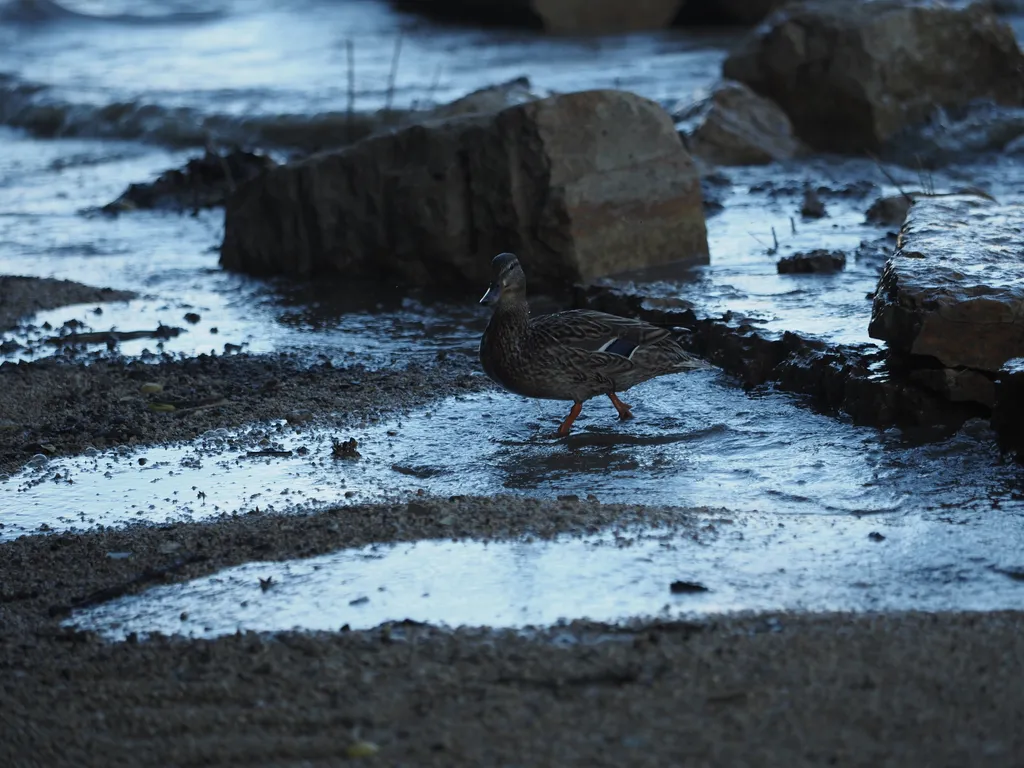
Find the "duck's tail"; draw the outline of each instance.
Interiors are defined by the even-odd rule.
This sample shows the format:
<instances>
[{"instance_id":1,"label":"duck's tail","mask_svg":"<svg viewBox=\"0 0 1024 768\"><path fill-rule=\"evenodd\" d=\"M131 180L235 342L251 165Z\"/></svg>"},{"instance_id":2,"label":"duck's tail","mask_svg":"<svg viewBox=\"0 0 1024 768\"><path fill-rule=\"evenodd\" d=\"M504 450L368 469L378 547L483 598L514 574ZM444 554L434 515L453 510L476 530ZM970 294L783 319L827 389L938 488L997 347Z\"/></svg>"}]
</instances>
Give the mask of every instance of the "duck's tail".
<instances>
[{"instance_id":1,"label":"duck's tail","mask_svg":"<svg viewBox=\"0 0 1024 768\"><path fill-rule=\"evenodd\" d=\"M672 339L674 343L674 353L671 368L676 371L702 370L714 367L711 363L685 350L685 337L692 332L685 328L674 328Z\"/></svg>"},{"instance_id":2,"label":"duck's tail","mask_svg":"<svg viewBox=\"0 0 1024 768\"><path fill-rule=\"evenodd\" d=\"M703 370L715 367L709 362L682 350L677 359L673 364L673 369L679 371Z\"/></svg>"}]
</instances>

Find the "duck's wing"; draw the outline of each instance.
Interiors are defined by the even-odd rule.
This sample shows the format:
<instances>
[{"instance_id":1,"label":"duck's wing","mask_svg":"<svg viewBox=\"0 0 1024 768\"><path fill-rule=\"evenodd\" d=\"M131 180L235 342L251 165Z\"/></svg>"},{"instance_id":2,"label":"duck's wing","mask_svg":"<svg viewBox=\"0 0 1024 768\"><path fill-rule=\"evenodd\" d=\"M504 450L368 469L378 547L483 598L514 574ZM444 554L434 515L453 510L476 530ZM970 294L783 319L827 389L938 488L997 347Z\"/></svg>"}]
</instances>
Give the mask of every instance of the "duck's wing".
<instances>
[{"instance_id":1,"label":"duck's wing","mask_svg":"<svg viewBox=\"0 0 1024 768\"><path fill-rule=\"evenodd\" d=\"M531 324L531 331L541 344L568 348L583 353L612 355L621 359L630 360L639 347L657 342L670 336L670 330L642 321L590 310L581 309L556 313L536 318Z\"/></svg>"}]
</instances>

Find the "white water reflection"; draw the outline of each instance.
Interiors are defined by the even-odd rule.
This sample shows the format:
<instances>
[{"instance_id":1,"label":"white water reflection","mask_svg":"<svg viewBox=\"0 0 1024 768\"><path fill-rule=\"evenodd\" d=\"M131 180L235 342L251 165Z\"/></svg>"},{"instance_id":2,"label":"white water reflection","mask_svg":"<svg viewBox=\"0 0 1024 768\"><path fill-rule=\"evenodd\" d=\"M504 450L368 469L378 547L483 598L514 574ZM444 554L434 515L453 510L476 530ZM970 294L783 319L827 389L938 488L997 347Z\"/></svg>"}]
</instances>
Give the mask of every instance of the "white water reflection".
<instances>
[{"instance_id":1,"label":"white water reflection","mask_svg":"<svg viewBox=\"0 0 1024 768\"><path fill-rule=\"evenodd\" d=\"M693 530L683 535L644 535L634 541L599 537L527 543L494 543L435 541L362 548L297 561L252 563L180 585L164 586L77 613L67 623L98 630L113 639L155 631L209 637L242 631L359 629L404 619L453 626L524 627L580 618L611 622L642 616L690 616L744 610L991 610L1024 608L1024 585L998 570L1021 563L1024 535L1020 518L1000 514L985 523L960 526L899 515L878 519L825 519L816 516L732 515L710 512L688 516ZM676 580L699 583L709 591L673 595L669 586ZM264 591L259 582L270 578L273 584Z\"/></svg>"}]
</instances>

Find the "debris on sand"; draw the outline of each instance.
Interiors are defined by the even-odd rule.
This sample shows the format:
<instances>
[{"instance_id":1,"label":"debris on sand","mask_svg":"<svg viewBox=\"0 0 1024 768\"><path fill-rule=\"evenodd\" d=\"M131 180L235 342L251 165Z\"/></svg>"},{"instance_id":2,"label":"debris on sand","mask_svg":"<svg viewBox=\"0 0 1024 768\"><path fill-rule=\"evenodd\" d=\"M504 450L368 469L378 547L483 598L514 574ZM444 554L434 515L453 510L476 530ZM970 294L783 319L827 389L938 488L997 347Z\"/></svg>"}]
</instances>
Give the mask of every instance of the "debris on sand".
<instances>
[{"instance_id":1,"label":"debris on sand","mask_svg":"<svg viewBox=\"0 0 1024 768\"><path fill-rule=\"evenodd\" d=\"M362 457L357 448L358 443L354 438L350 438L344 441L332 440L332 457L335 459L357 459Z\"/></svg>"}]
</instances>

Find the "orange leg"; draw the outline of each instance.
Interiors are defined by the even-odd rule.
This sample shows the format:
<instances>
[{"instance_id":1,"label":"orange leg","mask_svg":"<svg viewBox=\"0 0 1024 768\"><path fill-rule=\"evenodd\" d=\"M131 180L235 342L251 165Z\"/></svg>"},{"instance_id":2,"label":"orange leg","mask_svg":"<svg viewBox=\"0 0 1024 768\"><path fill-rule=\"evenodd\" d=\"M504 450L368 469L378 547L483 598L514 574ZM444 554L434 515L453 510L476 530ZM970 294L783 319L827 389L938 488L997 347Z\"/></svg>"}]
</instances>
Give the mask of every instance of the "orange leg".
<instances>
[{"instance_id":1,"label":"orange leg","mask_svg":"<svg viewBox=\"0 0 1024 768\"><path fill-rule=\"evenodd\" d=\"M582 408L582 402L575 402L569 414L560 426L557 433L560 437L564 437L568 435L572 425L581 412Z\"/></svg>"},{"instance_id":2,"label":"orange leg","mask_svg":"<svg viewBox=\"0 0 1024 768\"><path fill-rule=\"evenodd\" d=\"M622 402L615 393L609 393L608 395L613 405L618 413L620 419L624 420L633 418L631 411L631 406Z\"/></svg>"}]
</instances>

